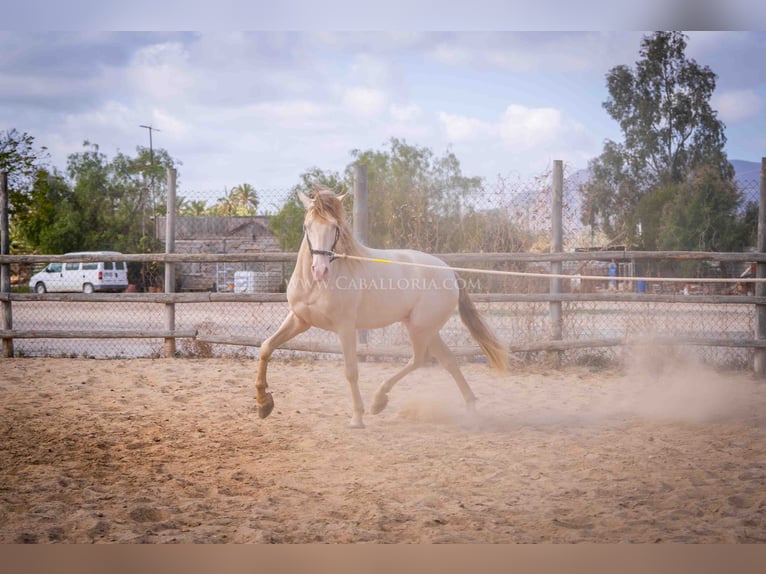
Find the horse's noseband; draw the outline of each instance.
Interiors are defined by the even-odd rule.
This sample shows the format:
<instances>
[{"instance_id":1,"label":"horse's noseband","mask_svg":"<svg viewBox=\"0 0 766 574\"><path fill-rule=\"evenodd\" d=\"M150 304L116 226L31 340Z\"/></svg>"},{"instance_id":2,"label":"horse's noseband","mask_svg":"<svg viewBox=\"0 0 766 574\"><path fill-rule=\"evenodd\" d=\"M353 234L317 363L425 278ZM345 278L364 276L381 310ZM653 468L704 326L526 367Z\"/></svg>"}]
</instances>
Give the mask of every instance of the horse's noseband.
<instances>
[{"instance_id":1,"label":"horse's noseband","mask_svg":"<svg viewBox=\"0 0 766 574\"><path fill-rule=\"evenodd\" d=\"M338 226L336 226L335 233L335 238L330 250L314 249L306 229L304 225L304 232L310 251L312 255L325 255L330 257L330 262L337 258L335 254L335 249L340 235L340 231Z\"/></svg>"}]
</instances>

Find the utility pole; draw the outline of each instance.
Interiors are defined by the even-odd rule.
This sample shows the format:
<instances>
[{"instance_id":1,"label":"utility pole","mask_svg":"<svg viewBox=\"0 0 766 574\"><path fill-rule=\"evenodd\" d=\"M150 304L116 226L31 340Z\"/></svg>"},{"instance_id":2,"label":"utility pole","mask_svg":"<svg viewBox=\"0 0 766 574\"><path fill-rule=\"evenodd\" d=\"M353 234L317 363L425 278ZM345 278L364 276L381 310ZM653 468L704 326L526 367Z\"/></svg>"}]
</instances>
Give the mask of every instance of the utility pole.
<instances>
[{"instance_id":1,"label":"utility pole","mask_svg":"<svg viewBox=\"0 0 766 574\"><path fill-rule=\"evenodd\" d=\"M153 144L153 140L152 136L154 131L160 132L160 130L150 125L141 125L138 127L147 129L149 133L150 153L150 176L149 193L152 204L153 221L156 221L155 191L154 180L154 165ZM145 200L142 200L142 233L143 237L147 237L147 224L146 217ZM148 287L147 274L147 265L145 261L143 264L143 280L145 284L144 287Z\"/></svg>"},{"instance_id":2,"label":"utility pole","mask_svg":"<svg viewBox=\"0 0 766 574\"><path fill-rule=\"evenodd\" d=\"M154 163L153 156L153 151L152 132L155 131L159 132L160 130L151 126L145 125L140 125L139 127L147 129L149 133L150 151L150 160L152 167Z\"/></svg>"},{"instance_id":3,"label":"utility pole","mask_svg":"<svg viewBox=\"0 0 766 574\"><path fill-rule=\"evenodd\" d=\"M160 130L149 125L140 125L139 127L147 129L149 133L150 153L150 175L151 185L150 189L152 196L152 201L153 207L155 202L154 191L154 164L153 147L153 143L152 132L155 131L159 132Z\"/></svg>"}]
</instances>

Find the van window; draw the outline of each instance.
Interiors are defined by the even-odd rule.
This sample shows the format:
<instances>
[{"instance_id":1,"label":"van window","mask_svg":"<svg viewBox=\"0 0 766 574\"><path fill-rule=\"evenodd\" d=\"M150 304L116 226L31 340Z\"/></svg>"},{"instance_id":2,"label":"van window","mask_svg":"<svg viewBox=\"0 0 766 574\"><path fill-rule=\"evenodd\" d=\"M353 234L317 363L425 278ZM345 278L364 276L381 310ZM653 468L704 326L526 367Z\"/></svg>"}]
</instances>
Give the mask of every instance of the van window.
<instances>
[{"instance_id":1,"label":"van window","mask_svg":"<svg viewBox=\"0 0 766 574\"><path fill-rule=\"evenodd\" d=\"M125 270L125 262L119 261L121 262L104 262L103 265L103 269L106 270Z\"/></svg>"},{"instance_id":2,"label":"van window","mask_svg":"<svg viewBox=\"0 0 766 574\"><path fill-rule=\"evenodd\" d=\"M50 272L56 273L61 272L62 268L62 263L50 263L47 267L47 271Z\"/></svg>"},{"instance_id":3,"label":"van window","mask_svg":"<svg viewBox=\"0 0 766 574\"><path fill-rule=\"evenodd\" d=\"M83 263L83 270L93 270L97 269L97 265L99 265L95 262L90 262L92 263Z\"/></svg>"},{"instance_id":4,"label":"van window","mask_svg":"<svg viewBox=\"0 0 766 574\"><path fill-rule=\"evenodd\" d=\"M66 263L64 269L68 271L75 271L79 269L80 265L80 263Z\"/></svg>"}]
</instances>

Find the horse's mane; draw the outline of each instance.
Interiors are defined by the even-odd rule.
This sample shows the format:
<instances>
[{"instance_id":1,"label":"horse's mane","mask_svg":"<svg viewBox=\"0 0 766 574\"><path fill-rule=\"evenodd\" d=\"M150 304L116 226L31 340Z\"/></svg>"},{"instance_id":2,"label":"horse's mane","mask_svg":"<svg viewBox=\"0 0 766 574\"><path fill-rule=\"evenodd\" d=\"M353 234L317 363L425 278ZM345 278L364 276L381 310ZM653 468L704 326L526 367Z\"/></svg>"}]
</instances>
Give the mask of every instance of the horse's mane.
<instances>
[{"instance_id":1,"label":"horse's mane","mask_svg":"<svg viewBox=\"0 0 766 574\"><path fill-rule=\"evenodd\" d=\"M339 231L339 239L336 248L336 252L352 255L360 255L360 247L353 235L353 231L347 221L344 208L341 199L336 195L334 191L328 188L315 187L311 196L313 201L307 212L306 218L323 220L327 222L333 222L337 224Z\"/></svg>"}]
</instances>

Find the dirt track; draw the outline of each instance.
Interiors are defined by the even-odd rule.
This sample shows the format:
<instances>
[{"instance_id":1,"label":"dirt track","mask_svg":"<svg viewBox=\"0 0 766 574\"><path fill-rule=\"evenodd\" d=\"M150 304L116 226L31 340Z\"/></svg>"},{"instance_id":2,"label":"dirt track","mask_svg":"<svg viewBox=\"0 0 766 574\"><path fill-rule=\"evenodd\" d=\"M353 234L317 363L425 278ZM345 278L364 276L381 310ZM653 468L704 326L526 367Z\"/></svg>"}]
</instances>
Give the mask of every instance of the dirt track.
<instances>
[{"instance_id":1,"label":"dirt track","mask_svg":"<svg viewBox=\"0 0 766 574\"><path fill-rule=\"evenodd\" d=\"M766 384L745 375L719 375L654 349L620 373L595 372L582 368L559 371L536 368L500 375L481 365L466 365L463 369L480 400L475 418L465 414L458 391L446 373L434 367L414 373L395 388L386 412L366 416L364 430L348 429L351 403L340 362L273 362L269 377L277 408L268 420L256 418L253 395L254 361L245 359L133 360L3 359L0 365L0 542L712 542L766 542ZM376 386L399 366L390 364L361 364L361 388L368 407Z\"/></svg>"}]
</instances>

